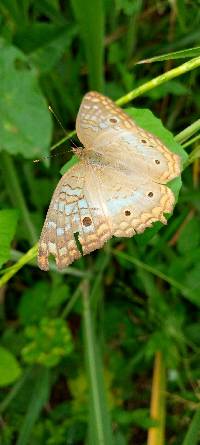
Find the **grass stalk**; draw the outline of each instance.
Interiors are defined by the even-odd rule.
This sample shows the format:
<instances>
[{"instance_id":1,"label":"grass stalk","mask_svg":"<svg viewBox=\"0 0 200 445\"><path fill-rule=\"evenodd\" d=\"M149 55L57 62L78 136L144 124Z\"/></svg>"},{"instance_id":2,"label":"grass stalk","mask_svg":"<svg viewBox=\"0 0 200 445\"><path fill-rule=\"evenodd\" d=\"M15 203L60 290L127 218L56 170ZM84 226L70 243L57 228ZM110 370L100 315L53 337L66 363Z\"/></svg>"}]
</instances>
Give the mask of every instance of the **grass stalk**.
<instances>
[{"instance_id":1,"label":"grass stalk","mask_svg":"<svg viewBox=\"0 0 200 445\"><path fill-rule=\"evenodd\" d=\"M200 132L199 134L190 139L181 146L184 148L184 149L189 146L192 145L200 139Z\"/></svg>"},{"instance_id":2,"label":"grass stalk","mask_svg":"<svg viewBox=\"0 0 200 445\"><path fill-rule=\"evenodd\" d=\"M81 0L71 0L72 6L74 10L75 15L80 26L80 31L82 40L83 40L88 67L89 75L89 88L94 89L99 91L103 91L104 79L104 5L102 0L85 0L84 2Z\"/></svg>"},{"instance_id":3,"label":"grass stalk","mask_svg":"<svg viewBox=\"0 0 200 445\"><path fill-rule=\"evenodd\" d=\"M198 131L200 130L200 118L193 123L175 136L176 141L182 144L186 141Z\"/></svg>"},{"instance_id":4,"label":"grass stalk","mask_svg":"<svg viewBox=\"0 0 200 445\"><path fill-rule=\"evenodd\" d=\"M191 163L195 162L196 159L200 158L200 145L197 145L191 153L190 153L186 162L184 165L184 168L188 167Z\"/></svg>"},{"instance_id":5,"label":"grass stalk","mask_svg":"<svg viewBox=\"0 0 200 445\"><path fill-rule=\"evenodd\" d=\"M165 367L163 359L162 353L158 351L155 356L153 376L152 387L151 402L150 413L152 419L157 421L159 425L152 427L148 430L148 434L147 445L164 445L165 427L165 419L166 415L165 408L166 379L165 372Z\"/></svg>"},{"instance_id":6,"label":"grass stalk","mask_svg":"<svg viewBox=\"0 0 200 445\"><path fill-rule=\"evenodd\" d=\"M88 443L98 445L112 445L113 441L110 419L105 398L105 388L101 361L96 339L90 305L88 281L84 281L82 288L83 298L83 313L84 335L85 349L84 347L88 379L90 400L89 407L89 437Z\"/></svg>"},{"instance_id":7,"label":"grass stalk","mask_svg":"<svg viewBox=\"0 0 200 445\"><path fill-rule=\"evenodd\" d=\"M37 243L30 249L19 259L17 263L16 263L8 269L0 279L0 287L1 287L6 284L7 281L20 270L23 266L32 260L37 254L38 245Z\"/></svg>"},{"instance_id":8,"label":"grass stalk","mask_svg":"<svg viewBox=\"0 0 200 445\"><path fill-rule=\"evenodd\" d=\"M128 93L116 101L117 105L122 106L130 102L134 99L156 87L168 81L194 69L200 66L200 57L198 57L184 63L179 66L168 71L158 76L138 87Z\"/></svg>"}]
</instances>

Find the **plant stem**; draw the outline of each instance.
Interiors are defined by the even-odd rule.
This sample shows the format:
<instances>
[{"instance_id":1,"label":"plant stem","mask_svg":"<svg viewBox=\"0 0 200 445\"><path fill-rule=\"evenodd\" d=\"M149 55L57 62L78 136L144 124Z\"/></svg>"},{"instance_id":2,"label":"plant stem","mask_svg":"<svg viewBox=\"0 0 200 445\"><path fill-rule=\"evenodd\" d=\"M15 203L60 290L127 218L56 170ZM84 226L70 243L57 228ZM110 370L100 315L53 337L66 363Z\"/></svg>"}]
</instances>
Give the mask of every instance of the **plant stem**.
<instances>
[{"instance_id":1,"label":"plant stem","mask_svg":"<svg viewBox=\"0 0 200 445\"><path fill-rule=\"evenodd\" d=\"M36 256L38 247L38 245L37 243L30 249L20 258L18 262L9 268L0 279L0 287L2 287L11 277L17 273L19 269L20 269L26 264L30 261Z\"/></svg>"},{"instance_id":2,"label":"plant stem","mask_svg":"<svg viewBox=\"0 0 200 445\"><path fill-rule=\"evenodd\" d=\"M122 106L128 103L137 97L158 86L174 78L179 76L200 66L200 57L198 57L188 61L181 65L168 71L168 72L162 74L147 82L131 91L116 101L117 105Z\"/></svg>"},{"instance_id":3,"label":"plant stem","mask_svg":"<svg viewBox=\"0 0 200 445\"><path fill-rule=\"evenodd\" d=\"M25 226L29 235L30 243L31 244L35 243L38 238L35 228L33 224L27 207L18 177L12 157L6 152L2 152L1 156L2 166L2 170L7 191L7 192L14 207L18 207L20 209L22 218Z\"/></svg>"},{"instance_id":4,"label":"plant stem","mask_svg":"<svg viewBox=\"0 0 200 445\"><path fill-rule=\"evenodd\" d=\"M184 168L186 168L187 167L197 159L200 158L200 145L198 145L198 146L194 148L194 150L190 153L188 158L185 164L184 163Z\"/></svg>"},{"instance_id":5,"label":"plant stem","mask_svg":"<svg viewBox=\"0 0 200 445\"><path fill-rule=\"evenodd\" d=\"M52 146L51 145L50 151L52 151L59 146L65 142L72 137L76 135L76 131L74 130L70 132L64 137L59 141Z\"/></svg>"},{"instance_id":6,"label":"plant stem","mask_svg":"<svg viewBox=\"0 0 200 445\"><path fill-rule=\"evenodd\" d=\"M81 290L82 281L77 287L71 298L63 310L61 314L61 318L66 318L68 316L74 305L80 296Z\"/></svg>"},{"instance_id":7,"label":"plant stem","mask_svg":"<svg viewBox=\"0 0 200 445\"><path fill-rule=\"evenodd\" d=\"M155 356L154 366L152 387L151 402L151 406L150 411L152 419L158 421L158 426L149 428L148 435L147 445L164 445L165 425L165 416L166 418L165 409L165 400L166 384L165 367L162 354L161 352L157 352Z\"/></svg>"},{"instance_id":8,"label":"plant stem","mask_svg":"<svg viewBox=\"0 0 200 445\"><path fill-rule=\"evenodd\" d=\"M198 131L200 130L200 118L193 123L175 136L175 140L180 143L182 143L189 139L190 137Z\"/></svg>"},{"instance_id":9,"label":"plant stem","mask_svg":"<svg viewBox=\"0 0 200 445\"><path fill-rule=\"evenodd\" d=\"M184 148L184 149L189 146L193 144L199 140L200 138L200 134L197 135L190 139L181 146Z\"/></svg>"}]
</instances>

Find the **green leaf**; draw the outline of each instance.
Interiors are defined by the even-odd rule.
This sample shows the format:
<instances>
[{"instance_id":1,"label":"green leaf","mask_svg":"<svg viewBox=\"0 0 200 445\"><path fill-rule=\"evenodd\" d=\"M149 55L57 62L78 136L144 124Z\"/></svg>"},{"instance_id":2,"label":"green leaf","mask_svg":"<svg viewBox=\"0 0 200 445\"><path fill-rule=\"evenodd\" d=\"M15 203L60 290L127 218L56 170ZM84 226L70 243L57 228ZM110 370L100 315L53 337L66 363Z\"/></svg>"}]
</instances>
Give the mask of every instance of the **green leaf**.
<instances>
[{"instance_id":1,"label":"green leaf","mask_svg":"<svg viewBox=\"0 0 200 445\"><path fill-rule=\"evenodd\" d=\"M15 357L11 352L4 348L4 347L0 346L0 386L5 386L11 384L17 380L20 377L21 373L21 369L19 364Z\"/></svg>"},{"instance_id":2,"label":"green leaf","mask_svg":"<svg viewBox=\"0 0 200 445\"><path fill-rule=\"evenodd\" d=\"M193 47L195 48L190 48L178 51L165 54L158 56L152 57L154 58L145 59L141 61L137 62L137 64L151 63L153 62L169 60L175 59L188 58L198 57L200 54L200 47Z\"/></svg>"},{"instance_id":3,"label":"green leaf","mask_svg":"<svg viewBox=\"0 0 200 445\"><path fill-rule=\"evenodd\" d=\"M10 256L10 244L15 234L18 217L19 214L17 210L13 209L8 209L4 210L0 210L0 245L1 246L0 253L0 267L7 261L9 260Z\"/></svg>"},{"instance_id":4,"label":"green leaf","mask_svg":"<svg viewBox=\"0 0 200 445\"><path fill-rule=\"evenodd\" d=\"M47 73L52 70L59 60L64 53L70 46L74 37L76 36L77 32L77 27L68 25L70 24L60 25L56 25L49 23L34 23L34 24L23 29L18 32L15 36L14 43L29 55L29 60L36 65L42 74ZM51 54L51 57L48 55Z\"/></svg>"},{"instance_id":5,"label":"green leaf","mask_svg":"<svg viewBox=\"0 0 200 445\"><path fill-rule=\"evenodd\" d=\"M77 156L75 155L73 155L71 159L64 164L61 169L60 172L62 175L66 172L77 163L78 163L79 160Z\"/></svg>"},{"instance_id":6,"label":"green leaf","mask_svg":"<svg viewBox=\"0 0 200 445\"><path fill-rule=\"evenodd\" d=\"M28 325L39 321L43 317L45 316L46 312L47 304L49 296L49 285L46 281L36 283L36 285L29 288L23 293L20 302L18 312L19 310L19 316L21 321L24 325Z\"/></svg>"},{"instance_id":7,"label":"green leaf","mask_svg":"<svg viewBox=\"0 0 200 445\"><path fill-rule=\"evenodd\" d=\"M51 138L52 126L51 118L45 99L40 90L37 79L37 73L35 69L29 65L28 59L24 55L24 54L15 47L8 44L2 39L0 41L0 108L1 112L0 129L0 150L5 150L12 154L20 153L27 158L35 158L40 154L47 155Z\"/></svg>"}]
</instances>

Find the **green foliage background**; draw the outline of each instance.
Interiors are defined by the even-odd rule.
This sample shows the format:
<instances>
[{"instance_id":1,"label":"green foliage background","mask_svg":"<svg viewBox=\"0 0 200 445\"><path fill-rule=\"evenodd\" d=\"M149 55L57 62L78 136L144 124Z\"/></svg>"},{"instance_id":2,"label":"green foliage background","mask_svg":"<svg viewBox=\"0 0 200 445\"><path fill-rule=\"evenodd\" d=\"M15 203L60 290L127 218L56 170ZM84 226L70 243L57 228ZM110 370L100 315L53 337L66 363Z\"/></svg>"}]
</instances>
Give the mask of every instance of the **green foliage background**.
<instances>
[{"instance_id":1,"label":"green foliage background","mask_svg":"<svg viewBox=\"0 0 200 445\"><path fill-rule=\"evenodd\" d=\"M200 57L200 1L85 0L58 1L2 0L0 5L0 298L1 345L0 350L0 388L1 444L6 445L101 445L165 445L196 445L200 439L199 368L200 344L199 310L200 306L200 172L199 117L200 95L199 77ZM177 204L167 226L157 224L140 236L129 239L113 239L101 250L79 260L62 273L58 273L52 260L49 273L41 272L36 264L37 242L52 193L63 171L69 168L72 158L70 137L77 143L74 131L76 115L83 95L91 89L103 92L122 106L128 106L128 113L142 126L157 134L170 149L179 152L183 162L183 174L170 185L176 195ZM50 104L66 130L67 137L48 111ZM39 164L31 161L45 157ZM46 159L50 152L56 157Z\"/></svg>"}]
</instances>

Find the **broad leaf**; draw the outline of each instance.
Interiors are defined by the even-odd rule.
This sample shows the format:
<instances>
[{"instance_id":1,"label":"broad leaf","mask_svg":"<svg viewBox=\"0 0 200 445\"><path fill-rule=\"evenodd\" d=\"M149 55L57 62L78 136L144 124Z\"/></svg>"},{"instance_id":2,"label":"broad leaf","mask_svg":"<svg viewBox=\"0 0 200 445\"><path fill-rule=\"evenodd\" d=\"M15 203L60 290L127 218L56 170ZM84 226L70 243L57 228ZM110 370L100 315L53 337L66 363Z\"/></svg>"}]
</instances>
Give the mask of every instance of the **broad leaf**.
<instances>
[{"instance_id":1,"label":"broad leaf","mask_svg":"<svg viewBox=\"0 0 200 445\"><path fill-rule=\"evenodd\" d=\"M21 373L21 369L19 364L15 357L11 352L4 348L4 347L0 346L0 386L5 386L11 384L16 381L19 377Z\"/></svg>"},{"instance_id":2,"label":"broad leaf","mask_svg":"<svg viewBox=\"0 0 200 445\"><path fill-rule=\"evenodd\" d=\"M50 114L45 99L40 90L38 83L36 70L28 64L28 60L23 53L15 47L10 45L2 39L0 41L0 109L1 113L0 128L0 150L5 150L13 155L19 153L28 158L35 158L39 154L48 154L48 150L51 138L52 124Z\"/></svg>"}]
</instances>

